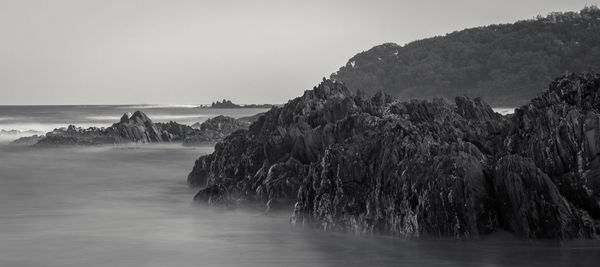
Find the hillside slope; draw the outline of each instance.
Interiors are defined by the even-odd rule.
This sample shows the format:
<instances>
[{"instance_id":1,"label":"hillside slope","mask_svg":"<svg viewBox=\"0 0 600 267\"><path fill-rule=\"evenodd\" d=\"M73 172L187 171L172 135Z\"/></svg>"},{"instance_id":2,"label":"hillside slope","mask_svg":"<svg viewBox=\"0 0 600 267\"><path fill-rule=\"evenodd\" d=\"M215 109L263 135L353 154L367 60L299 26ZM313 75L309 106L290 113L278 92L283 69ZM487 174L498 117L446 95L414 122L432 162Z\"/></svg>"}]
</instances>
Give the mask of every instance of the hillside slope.
<instances>
[{"instance_id":1,"label":"hillside slope","mask_svg":"<svg viewBox=\"0 0 600 267\"><path fill-rule=\"evenodd\" d=\"M402 98L428 98L437 97L452 98L457 95L468 95L474 97L480 97L493 106L513 107L525 103L539 92L544 90L552 79L567 72L600 71L600 9L593 6L585 8L579 12L555 13L532 20L520 21L513 24L494 25L463 30L442 36L417 41L401 46L392 43L382 44L352 57L347 64L331 75L332 79L341 81L351 90L360 89L373 94L383 89L386 93Z\"/></svg>"}]
</instances>

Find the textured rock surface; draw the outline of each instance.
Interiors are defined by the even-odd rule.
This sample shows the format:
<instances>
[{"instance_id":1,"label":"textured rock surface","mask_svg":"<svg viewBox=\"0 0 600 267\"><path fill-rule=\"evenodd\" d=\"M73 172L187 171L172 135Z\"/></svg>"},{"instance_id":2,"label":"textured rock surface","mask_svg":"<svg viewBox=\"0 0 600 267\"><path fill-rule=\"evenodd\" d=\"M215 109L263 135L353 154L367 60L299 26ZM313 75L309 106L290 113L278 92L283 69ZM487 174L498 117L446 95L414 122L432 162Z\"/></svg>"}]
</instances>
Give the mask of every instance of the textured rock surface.
<instances>
[{"instance_id":1,"label":"textured rock surface","mask_svg":"<svg viewBox=\"0 0 600 267\"><path fill-rule=\"evenodd\" d=\"M600 187L599 130L600 76L588 74L560 78L553 83L549 90L509 116L501 116L479 99L457 97L453 105L440 100L399 102L380 92L372 97L350 94L342 84L327 80L303 95L269 111L246 130L236 131L215 147L214 153L198 158L188 178L189 185L202 187L195 199L213 204L234 206L244 201L262 201L269 207L275 203L291 203L292 224L316 226L326 230L346 230L358 232L385 232L409 237L430 235L435 236L476 237L502 228L524 237L569 239L594 236L598 218L598 191Z\"/></svg>"},{"instance_id":2,"label":"textured rock surface","mask_svg":"<svg viewBox=\"0 0 600 267\"><path fill-rule=\"evenodd\" d=\"M38 140L34 145L37 146L50 146L73 145L92 145L109 144L124 143L130 141L119 135L118 132L113 129L109 130L108 128L99 128L91 127L87 129L80 128L70 124L66 129L64 128L56 129L51 132L46 133L44 137Z\"/></svg>"},{"instance_id":3,"label":"textured rock surface","mask_svg":"<svg viewBox=\"0 0 600 267\"><path fill-rule=\"evenodd\" d=\"M131 114L127 113L122 116L120 121L107 128L99 128L93 127L86 129L81 128L71 125L66 128L56 129L43 136L20 139L17 143L23 143L28 142L40 146L73 145L91 145L112 144L134 142L146 143L165 142L182 142L186 145L194 145L204 143L215 143L223 140L224 137L236 130L248 127L248 123L238 121L230 117L220 116L208 120L201 124L200 129L195 129L189 126L177 123L172 121L167 123L154 123L147 115L140 111Z\"/></svg>"},{"instance_id":4,"label":"textured rock surface","mask_svg":"<svg viewBox=\"0 0 600 267\"><path fill-rule=\"evenodd\" d=\"M40 146L69 145L90 145L111 144L131 142L138 142L145 143L171 141L167 132L157 127L147 115L140 111L131 114L127 113L122 116L119 122L115 123L110 127L102 128L91 127L86 129L81 128L71 125L66 128L57 129L46 134L44 138L40 139L35 145Z\"/></svg>"},{"instance_id":5,"label":"textured rock surface","mask_svg":"<svg viewBox=\"0 0 600 267\"><path fill-rule=\"evenodd\" d=\"M128 140L146 143L157 142L170 141L167 136L163 136L163 132L158 128L146 114L140 111L137 111L130 116L128 114L124 114L121 118L120 122L112 125L108 130L108 132L116 132L120 136Z\"/></svg>"},{"instance_id":6,"label":"textured rock surface","mask_svg":"<svg viewBox=\"0 0 600 267\"><path fill-rule=\"evenodd\" d=\"M566 199L580 207L584 208L596 219L600 218L600 176L598 176L600 155L600 75L573 75L557 79L550 86L549 90L532 100L530 104L517 109L513 118L513 131L506 140L508 153L515 153L533 159L536 166L549 175L550 179L557 185L561 193Z\"/></svg>"},{"instance_id":7,"label":"textured rock surface","mask_svg":"<svg viewBox=\"0 0 600 267\"><path fill-rule=\"evenodd\" d=\"M587 214L570 203L561 195L558 189L548 176L538 168L535 165L531 159L521 157L517 155L510 155L501 159L497 164L494 179L494 187L497 197L502 225L507 229L526 237L550 237L559 236L567 238L574 238L591 236L594 232L593 221Z\"/></svg>"},{"instance_id":8,"label":"textured rock surface","mask_svg":"<svg viewBox=\"0 0 600 267\"><path fill-rule=\"evenodd\" d=\"M213 118L211 118L204 122L198 125L198 130L193 134L188 134L183 140L183 145L190 146L203 144L210 143L214 143L222 141L225 137L238 130L243 129L248 129L249 123L243 121L237 120L233 118L221 115Z\"/></svg>"}]
</instances>

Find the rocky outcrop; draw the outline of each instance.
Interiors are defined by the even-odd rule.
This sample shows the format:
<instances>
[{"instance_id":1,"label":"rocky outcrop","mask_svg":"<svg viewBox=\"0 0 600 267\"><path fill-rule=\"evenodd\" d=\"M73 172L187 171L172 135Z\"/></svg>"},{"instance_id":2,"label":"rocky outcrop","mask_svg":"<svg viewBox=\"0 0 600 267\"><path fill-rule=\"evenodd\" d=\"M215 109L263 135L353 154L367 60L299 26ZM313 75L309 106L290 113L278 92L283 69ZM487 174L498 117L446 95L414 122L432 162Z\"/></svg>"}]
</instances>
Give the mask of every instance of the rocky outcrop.
<instances>
[{"instance_id":1,"label":"rocky outcrop","mask_svg":"<svg viewBox=\"0 0 600 267\"><path fill-rule=\"evenodd\" d=\"M129 140L124 137L119 135L114 129L110 129L91 127L87 129L77 127L73 125L70 125L66 128L56 129L51 132L46 133L46 135L35 143L34 146L52 146L75 145L90 145L113 144L129 142Z\"/></svg>"},{"instance_id":2,"label":"rocky outcrop","mask_svg":"<svg viewBox=\"0 0 600 267\"><path fill-rule=\"evenodd\" d=\"M130 141L137 142L147 143L169 141L171 140L169 136L155 125L149 117L144 113L140 111L137 111L130 116L126 113L121 117L120 122L114 124L106 131L111 132L116 132L120 136Z\"/></svg>"},{"instance_id":3,"label":"rocky outcrop","mask_svg":"<svg viewBox=\"0 0 600 267\"><path fill-rule=\"evenodd\" d=\"M295 225L311 225L327 230L343 230L359 232L384 232L408 237L433 236L476 237L502 228L524 237L569 239L593 237L600 218L598 211L600 160L598 156L600 137L598 126L600 79L598 75L585 74L563 77L554 82L549 90L509 116L499 115L480 99L457 97L453 105L441 100L400 102L380 92L372 97L350 93L343 84L328 80L281 107L275 107L263 115L246 130L236 131L215 147L214 153L198 158L188 178L188 184L202 188L194 199L217 205L236 205L241 202L256 201L265 203L268 208L279 203L291 203L288 208L293 211L291 222Z\"/></svg>"},{"instance_id":4,"label":"rocky outcrop","mask_svg":"<svg viewBox=\"0 0 600 267\"><path fill-rule=\"evenodd\" d=\"M178 123L173 121L170 121L166 123L156 123L156 126L161 130L163 139L173 141L183 141L188 137L193 136L199 134L199 131L187 125Z\"/></svg>"},{"instance_id":5,"label":"rocky outcrop","mask_svg":"<svg viewBox=\"0 0 600 267\"><path fill-rule=\"evenodd\" d=\"M245 127L249 127L249 125L258 120L259 117L265 114L265 112L262 112L254 115L238 118L237 120L239 123L244 124L247 126Z\"/></svg>"},{"instance_id":6,"label":"rocky outcrop","mask_svg":"<svg viewBox=\"0 0 600 267\"><path fill-rule=\"evenodd\" d=\"M183 145L190 146L198 145L202 145L208 143L216 143L222 141L225 137L238 130L243 129L247 129L250 123L243 122L230 117L220 115L216 117L208 119L208 120L198 125L197 130L194 134L187 134L183 140Z\"/></svg>"},{"instance_id":7,"label":"rocky outcrop","mask_svg":"<svg viewBox=\"0 0 600 267\"><path fill-rule=\"evenodd\" d=\"M527 105L516 110L513 119L513 130L506 140L507 146L507 153L514 153L532 159L541 170L549 175L550 179L557 185L560 192L566 199L589 212L595 218L600 218L600 178L599 174L600 149L600 75L585 74L587 75L571 75L557 79L550 86L549 90L535 98Z\"/></svg>"},{"instance_id":8,"label":"rocky outcrop","mask_svg":"<svg viewBox=\"0 0 600 267\"><path fill-rule=\"evenodd\" d=\"M90 145L113 144L132 142L148 143L157 142L166 142L172 140L171 136L167 131L163 130L155 124L152 121L147 115L140 111L136 111L134 114L126 113L122 116L119 122L113 124L111 127L103 128L92 127L85 129L71 125L66 128L56 129L37 141L36 146L82 145Z\"/></svg>"},{"instance_id":9,"label":"rocky outcrop","mask_svg":"<svg viewBox=\"0 0 600 267\"><path fill-rule=\"evenodd\" d=\"M563 197L548 175L537 168L531 159L515 155L509 155L501 159L496 166L493 182L499 207L501 223L505 228L526 237L537 238L558 236L568 238L590 237L594 234L594 222L586 212L578 208Z\"/></svg>"},{"instance_id":10,"label":"rocky outcrop","mask_svg":"<svg viewBox=\"0 0 600 267\"><path fill-rule=\"evenodd\" d=\"M194 145L218 142L235 130L247 128L248 123L241 122L229 117L221 116L207 120L206 122L202 123L200 129L195 129L189 126L172 121L165 123L154 123L147 115L140 111L133 113L126 113L121 117L120 121L107 128L100 128L92 127L85 129L71 125L66 128L56 129L43 135L22 138L12 143L17 144L32 144L38 146L85 145L92 145L113 144L134 142L141 143L172 142L182 142L186 145Z\"/></svg>"},{"instance_id":11,"label":"rocky outcrop","mask_svg":"<svg viewBox=\"0 0 600 267\"><path fill-rule=\"evenodd\" d=\"M270 108L274 105L268 104L253 104L241 105L233 103L231 100L223 99L222 101L218 101L214 102L209 106L200 106L197 108L203 108L208 107L206 108L225 109L230 109L245 108L266 109Z\"/></svg>"}]
</instances>

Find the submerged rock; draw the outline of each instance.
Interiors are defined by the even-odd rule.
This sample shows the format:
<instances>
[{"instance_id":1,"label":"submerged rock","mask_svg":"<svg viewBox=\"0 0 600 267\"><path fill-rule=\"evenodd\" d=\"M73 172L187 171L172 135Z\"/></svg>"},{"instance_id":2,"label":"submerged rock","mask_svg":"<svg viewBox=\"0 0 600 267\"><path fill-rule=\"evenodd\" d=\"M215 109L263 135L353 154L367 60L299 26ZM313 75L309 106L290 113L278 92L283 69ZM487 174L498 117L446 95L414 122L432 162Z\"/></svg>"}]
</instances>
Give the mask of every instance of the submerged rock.
<instances>
[{"instance_id":1,"label":"submerged rock","mask_svg":"<svg viewBox=\"0 0 600 267\"><path fill-rule=\"evenodd\" d=\"M600 160L599 102L600 75L584 74L560 78L552 84L549 90L512 115L504 116L496 113L480 99L457 97L453 105L441 100L399 102L381 92L371 98L359 93L353 96L343 84L328 80L281 107L273 108L244 130L236 131L215 147L214 153L198 158L188 178L189 185L203 188L195 199L213 204L230 206L241 201L261 201L265 203L297 203L289 206L292 224L314 226L327 230L345 230L359 232L386 232L409 237L432 236L476 237L502 228L524 237L569 239L593 236L599 218Z\"/></svg>"}]
</instances>

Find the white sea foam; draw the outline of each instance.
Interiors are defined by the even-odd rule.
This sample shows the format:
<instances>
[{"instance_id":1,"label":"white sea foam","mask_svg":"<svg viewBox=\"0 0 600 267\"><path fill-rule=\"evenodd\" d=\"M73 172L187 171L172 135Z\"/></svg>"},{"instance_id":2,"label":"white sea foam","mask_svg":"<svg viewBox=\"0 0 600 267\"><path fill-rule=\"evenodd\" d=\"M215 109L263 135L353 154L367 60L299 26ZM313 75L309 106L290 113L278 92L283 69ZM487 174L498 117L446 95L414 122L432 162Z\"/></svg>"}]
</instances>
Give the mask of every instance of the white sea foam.
<instances>
[{"instance_id":1,"label":"white sea foam","mask_svg":"<svg viewBox=\"0 0 600 267\"><path fill-rule=\"evenodd\" d=\"M112 121L116 122L120 120L120 116L88 116L87 119L97 121Z\"/></svg>"},{"instance_id":2,"label":"white sea foam","mask_svg":"<svg viewBox=\"0 0 600 267\"><path fill-rule=\"evenodd\" d=\"M122 109L148 109L169 108L195 108L199 106L200 105L184 104L150 104L146 105L137 105L119 106L115 108Z\"/></svg>"},{"instance_id":3,"label":"white sea foam","mask_svg":"<svg viewBox=\"0 0 600 267\"><path fill-rule=\"evenodd\" d=\"M212 115L202 114L195 114L193 115L149 115L150 118L154 120L173 120L182 119L201 118L205 118L210 116Z\"/></svg>"},{"instance_id":4,"label":"white sea foam","mask_svg":"<svg viewBox=\"0 0 600 267\"><path fill-rule=\"evenodd\" d=\"M41 135L45 134L45 132L33 130L24 130L24 131L12 129L0 129L0 143L4 143L13 141L22 137L24 137L36 135Z\"/></svg>"},{"instance_id":5,"label":"white sea foam","mask_svg":"<svg viewBox=\"0 0 600 267\"><path fill-rule=\"evenodd\" d=\"M6 121L15 120L15 118L13 117L0 117L0 121Z\"/></svg>"},{"instance_id":6,"label":"white sea foam","mask_svg":"<svg viewBox=\"0 0 600 267\"><path fill-rule=\"evenodd\" d=\"M0 130L10 131L13 130L23 132L31 131L40 132L46 133L54 130L60 128L67 127L71 124L73 124L79 127L85 128L94 127L106 127L111 125L109 124L103 123L43 123L12 123L8 124L0 124Z\"/></svg>"},{"instance_id":7,"label":"white sea foam","mask_svg":"<svg viewBox=\"0 0 600 267\"><path fill-rule=\"evenodd\" d=\"M149 118L155 121L172 120L184 119L203 118L209 117L211 115L204 114L184 115L180 115L162 114L154 115L148 114ZM117 122L120 120L120 116L90 116L86 117L86 119L94 121L106 121Z\"/></svg>"},{"instance_id":8,"label":"white sea foam","mask_svg":"<svg viewBox=\"0 0 600 267\"><path fill-rule=\"evenodd\" d=\"M502 115L504 115L513 114L515 109L516 108L493 108L494 111Z\"/></svg>"}]
</instances>

